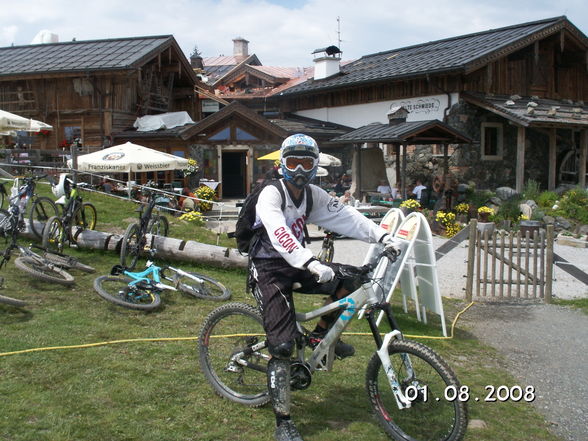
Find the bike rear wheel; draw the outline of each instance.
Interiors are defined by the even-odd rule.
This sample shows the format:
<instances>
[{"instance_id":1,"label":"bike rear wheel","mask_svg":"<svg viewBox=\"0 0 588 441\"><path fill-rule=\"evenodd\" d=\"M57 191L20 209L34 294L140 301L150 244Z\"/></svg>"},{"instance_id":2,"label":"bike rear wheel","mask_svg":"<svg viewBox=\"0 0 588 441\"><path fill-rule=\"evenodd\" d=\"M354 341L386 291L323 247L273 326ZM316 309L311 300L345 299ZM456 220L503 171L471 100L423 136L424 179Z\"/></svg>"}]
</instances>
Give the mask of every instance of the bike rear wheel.
<instances>
[{"instance_id":1,"label":"bike rear wheel","mask_svg":"<svg viewBox=\"0 0 588 441\"><path fill-rule=\"evenodd\" d=\"M161 299L159 293L149 289L134 288L136 290L130 290L129 283L133 280L127 276L118 276L104 275L95 279L94 284L94 288L101 297L117 305L131 309L142 310L152 310L158 308L161 303Z\"/></svg>"},{"instance_id":2,"label":"bike rear wheel","mask_svg":"<svg viewBox=\"0 0 588 441\"><path fill-rule=\"evenodd\" d=\"M42 241L42 247L49 251L55 251L59 253L63 251L67 235L65 231L64 226L60 218L56 216L52 216L47 222L43 230Z\"/></svg>"},{"instance_id":3,"label":"bike rear wheel","mask_svg":"<svg viewBox=\"0 0 588 441\"><path fill-rule=\"evenodd\" d=\"M61 284L67 286L73 285L75 281L74 277L65 270L54 265L47 261L38 258L26 256L22 256L15 259L15 266L20 269L30 274L36 278L45 281Z\"/></svg>"},{"instance_id":4,"label":"bike rear wheel","mask_svg":"<svg viewBox=\"0 0 588 441\"><path fill-rule=\"evenodd\" d=\"M50 218L58 215L58 209L55 203L49 197L39 197L32 203L29 219L31 230L37 238L41 238L43 233L44 227Z\"/></svg>"},{"instance_id":5,"label":"bike rear wheel","mask_svg":"<svg viewBox=\"0 0 588 441\"><path fill-rule=\"evenodd\" d=\"M168 236L169 228L169 223L166 217L161 215L153 216L148 225L147 230L149 234L161 236L166 237Z\"/></svg>"},{"instance_id":6,"label":"bike rear wheel","mask_svg":"<svg viewBox=\"0 0 588 441\"><path fill-rule=\"evenodd\" d=\"M199 338L199 355L201 368L207 380L212 386L216 393L225 398L252 407L258 407L265 404L270 400L267 388L267 363L269 359L269 353L264 344L261 349L253 351L251 347L265 340L265 333L262 324L262 318L257 308L243 303L229 303L214 310L207 316L201 330ZM247 362L247 367L230 360L232 356L243 351L245 352L240 358Z\"/></svg>"},{"instance_id":7,"label":"bike rear wheel","mask_svg":"<svg viewBox=\"0 0 588 441\"><path fill-rule=\"evenodd\" d=\"M416 386L409 392L414 394L417 389L426 387L426 395L419 391L409 409L399 409L377 353L372 356L366 372L366 386L370 402L377 420L391 438L398 440L420 440L424 441L437 440L462 440L467 426L467 409L465 403L457 399L452 402L445 397L447 387L455 387L459 393L460 384L452 370L433 350L417 342L396 340L388 346L391 363L403 393L410 386ZM407 357L410 361L411 370L406 362Z\"/></svg>"},{"instance_id":8,"label":"bike rear wheel","mask_svg":"<svg viewBox=\"0 0 588 441\"><path fill-rule=\"evenodd\" d=\"M213 278L197 273L191 272L189 274L201 279L201 282L190 278L186 276L176 276L179 277L178 289L187 294L195 297L208 300L221 301L228 300L231 296L230 290Z\"/></svg>"},{"instance_id":9,"label":"bike rear wheel","mask_svg":"<svg viewBox=\"0 0 588 441\"><path fill-rule=\"evenodd\" d=\"M140 235L140 228L138 224L132 224L127 227L121 243L120 264L127 269L134 269L138 260L145 241L144 236Z\"/></svg>"}]
</instances>

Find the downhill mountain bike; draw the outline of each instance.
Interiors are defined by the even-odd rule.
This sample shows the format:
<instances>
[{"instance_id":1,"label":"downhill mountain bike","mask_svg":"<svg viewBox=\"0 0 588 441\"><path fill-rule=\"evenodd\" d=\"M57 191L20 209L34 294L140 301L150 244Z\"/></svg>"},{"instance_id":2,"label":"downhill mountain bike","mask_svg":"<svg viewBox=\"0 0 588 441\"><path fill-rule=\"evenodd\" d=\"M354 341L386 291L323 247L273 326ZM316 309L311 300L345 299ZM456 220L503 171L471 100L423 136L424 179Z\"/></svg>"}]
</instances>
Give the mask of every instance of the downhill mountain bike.
<instances>
[{"instance_id":1,"label":"downhill mountain bike","mask_svg":"<svg viewBox=\"0 0 588 441\"><path fill-rule=\"evenodd\" d=\"M230 291L219 282L212 278L204 275L169 266L160 267L153 263L154 250L150 250L150 258L147 262L145 270L138 272L132 272L119 265L114 266L110 275L101 276L95 279L94 288L101 297L115 304L132 309L149 310L158 308L161 303L161 293L165 290L177 290L194 297L210 300L222 301L230 298ZM172 286L161 282L163 280L172 282Z\"/></svg>"},{"instance_id":2,"label":"downhill mountain bike","mask_svg":"<svg viewBox=\"0 0 588 441\"><path fill-rule=\"evenodd\" d=\"M66 244L75 245L78 237L81 232L86 229L91 230L95 228L97 220L97 211L93 204L87 202L83 202L76 185L72 184L69 196L65 201L62 216L53 216L47 220L42 236L42 246L50 250L54 250L60 253L62 252Z\"/></svg>"},{"instance_id":3,"label":"downhill mountain bike","mask_svg":"<svg viewBox=\"0 0 588 441\"><path fill-rule=\"evenodd\" d=\"M334 254L334 240L337 234L331 231L325 231L325 235L322 244L321 249L317 255L317 259L322 262L326 262L328 263L333 262Z\"/></svg>"},{"instance_id":4,"label":"downhill mountain bike","mask_svg":"<svg viewBox=\"0 0 588 441\"><path fill-rule=\"evenodd\" d=\"M371 271L378 275L377 265L386 264L386 260L395 261L398 254L394 249L384 249L375 262L358 268L344 265L336 272L340 279L360 277L361 287L346 297L307 313L295 313L301 337L297 340L296 353L291 362L291 388L301 390L310 387L313 372L331 370L335 356L335 345L355 314L366 305L366 316L377 349L368 363L366 373L366 387L370 405L377 420L389 437L396 440L461 440L464 436L468 422L466 404L459 400L448 400L445 394L448 389L459 391L460 384L451 368L438 354L425 345L405 339L398 326L390 305L374 288L380 281L372 278ZM230 400L253 407L261 406L269 402L266 373L269 356L261 315L257 307L241 303L229 303L212 311L205 320L199 336L199 355L202 371L216 393ZM319 344L313 348L310 341L310 332L301 324L337 310L342 313ZM391 331L382 336L376 323L376 311L384 311Z\"/></svg>"},{"instance_id":5,"label":"downhill mountain bike","mask_svg":"<svg viewBox=\"0 0 588 441\"><path fill-rule=\"evenodd\" d=\"M28 214L30 228L33 234L40 239L45 222L52 216L57 215L58 211L56 204L50 198L42 196L38 196L35 192L37 181L47 177L47 175L39 175L41 176L26 177L22 178L18 177L14 179L9 200L9 204L18 203L20 220L23 224L26 216L29 203L31 208ZM0 192L3 198L6 194L3 184Z\"/></svg>"},{"instance_id":6,"label":"downhill mountain bike","mask_svg":"<svg viewBox=\"0 0 588 441\"><path fill-rule=\"evenodd\" d=\"M162 215L153 215L152 212L156 205L156 195L151 190L148 194L148 200L146 205L142 204L137 208L139 215L139 222L131 224L127 227L121 243L120 260L120 265L124 267L133 270L141 254L145 250L147 243L146 234L157 235L167 237L169 230L169 223L166 217Z\"/></svg>"},{"instance_id":7,"label":"downhill mountain bike","mask_svg":"<svg viewBox=\"0 0 588 441\"><path fill-rule=\"evenodd\" d=\"M20 256L15 261L15 266L39 279L66 285L70 285L74 283L74 277L65 270L73 268L88 272L92 272L93 268L80 262L75 258L58 253L52 253L43 248L31 245L27 248L18 244L18 235L24 228L24 223L20 214L20 195L18 194L11 199L8 210L0 209L0 236L4 237L6 241L6 247L0 256L0 268L5 265L11 257L13 251L18 249ZM39 249L42 255L33 251L33 247Z\"/></svg>"}]
</instances>

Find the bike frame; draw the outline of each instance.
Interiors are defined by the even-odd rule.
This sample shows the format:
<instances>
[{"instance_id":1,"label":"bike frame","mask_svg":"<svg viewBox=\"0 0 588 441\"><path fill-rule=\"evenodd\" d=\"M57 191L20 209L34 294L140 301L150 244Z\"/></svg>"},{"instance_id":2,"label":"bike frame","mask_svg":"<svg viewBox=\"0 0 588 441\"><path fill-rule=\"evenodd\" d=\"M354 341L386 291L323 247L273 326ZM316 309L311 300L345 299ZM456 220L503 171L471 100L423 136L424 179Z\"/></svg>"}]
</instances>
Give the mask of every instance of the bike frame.
<instances>
[{"instance_id":1,"label":"bike frame","mask_svg":"<svg viewBox=\"0 0 588 441\"><path fill-rule=\"evenodd\" d=\"M140 272L123 271L123 274L133 279L129 284L129 286L133 286L142 281L149 283L154 282L158 288L177 291L177 288L160 282L162 278L168 281L175 282L174 278L166 277L164 273L168 269L181 276L187 277L199 283L203 283L203 279L200 278L181 269L169 266L163 267L156 266L152 261L148 261L146 265L146 269ZM152 279L149 278L151 275Z\"/></svg>"},{"instance_id":2,"label":"bike frame","mask_svg":"<svg viewBox=\"0 0 588 441\"><path fill-rule=\"evenodd\" d=\"M335 357L335 346L341 335L348 326L355 315L366 306L365 316L375 341L378 354L399 408L403 409L411 407L411 402L404 394L402 390L390 361L388 348L391 341L395 339L404 339L393 315L391 305L387 302L373 289L378 280L370 280L355 291L337 301L305 313L296 313L297 326L302 335L306 334L301 324L337 310L342 310L341 314L318 345L314 349L307 361L304 355L304 346L298 347L296 358L292 361L304 363L312 373L318 370L331 371ZM376 323L375 310L384 311L390 325L391 331L382 336ZM247 367L247 362L241 359L243 351L231 357L231 361ZM252 352L259 351L267 347L267 342L263 341L251 347ZM404 356L403 361L408 371L412 376L412 365L408 356ZM383 253L373 273L378 274L377 269L385 260ZM264 357L262 353L257 354Z\"/></svg>"}]
</instances>

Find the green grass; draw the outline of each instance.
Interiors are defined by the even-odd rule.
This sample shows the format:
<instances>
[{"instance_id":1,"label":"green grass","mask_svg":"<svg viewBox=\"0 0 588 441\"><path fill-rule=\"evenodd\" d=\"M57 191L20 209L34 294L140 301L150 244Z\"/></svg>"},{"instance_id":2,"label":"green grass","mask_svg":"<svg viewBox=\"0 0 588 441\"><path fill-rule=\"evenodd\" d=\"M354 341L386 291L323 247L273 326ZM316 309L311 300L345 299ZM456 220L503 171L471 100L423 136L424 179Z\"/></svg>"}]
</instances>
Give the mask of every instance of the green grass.
<instances>
[{"instance_id":1,"label":"green grass","mask_svg":"<svg viewBox=\"0 0 588 441\"><path fill-rule=\"evenodd\" d=\"M274 420L270 407L252 409L221 399L214 394L199 369L196 341L136 342L80 349L61 349L0 357L0 439L13 441L128 440L156 441L195 440L272 440ZM161 310L149 313L131 311L107 303L92 290L92 283L96 275L107 273L118 260L115 254L100 251L71 250L72 254L98 268L96 274L76 273L76 287L68 288L36 282L17 270L11 261L1 272L7 279L4 293L30 302L23 310L0 305L0 352L150 337L196 337L206 315L219 303L189 298L179 293L165 293ZM373 340L364 336L346 336L346 340L357 348L355 357L335 362L333 373L316 373L310 389L293 393L293 415L306 440L388 440L371 415L363 383L367 362L374 350ZM544 420L529 403L483 402L486 385L514 385L518 382L501 368L502 358L496 351L480 343L458 321L454 340L421 340L445 358L463 384L470 388L472 399L469 403L470 419L482 419L488 427L468 430L467 440L555 440ZM253 298L244 291L245 272L183 264L183 268L199 271L221 280L233 293L232 300L254 303ZM127 219L136 216L126 202L87 197L98 206L99 224L124 229ZM401 327L406 334L440 336L439 320L432 316L428 326L416 321L413 311L406 315L396 306ZM216 235L177 222L171 231L173 236L216 243ZM323 304L320 296L298 295L297 308L308 310ZM449 323L464 306L464 302L445 300L446 317ZM354 321L349 328L349 332L368 332L365 321ZM482 398L480 402L472 401L475 396Z\"/></svg>"},{"instance_id":2,"label":"green grass","mask_svg":"<svg viewBox=\"0 0 588 441\"><path fill-rule=\"evenodd\" d=\"M584 298L580 299L573 299L569 300L561 299L552 299L553 303L558 305L565 306L581 310L583 313L588 315L588 298Z\"/></svg>"}]
</instances>

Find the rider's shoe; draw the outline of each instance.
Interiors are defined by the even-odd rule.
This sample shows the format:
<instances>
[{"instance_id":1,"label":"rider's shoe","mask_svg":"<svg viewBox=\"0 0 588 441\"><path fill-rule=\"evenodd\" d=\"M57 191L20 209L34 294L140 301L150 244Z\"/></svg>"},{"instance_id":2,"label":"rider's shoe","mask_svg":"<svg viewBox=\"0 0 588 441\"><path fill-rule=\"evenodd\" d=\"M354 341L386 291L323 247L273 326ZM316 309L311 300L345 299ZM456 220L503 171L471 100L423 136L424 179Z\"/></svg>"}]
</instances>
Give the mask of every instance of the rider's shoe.
<instances>
[{"instance_id":1,"label":"rider's shoe","mask_svg":"<svg viewBox=\"0 0 588 441\"><path fill-rule=\"evenodd\" d=\"M283 420L276 428L275 433L275 437L276 441L303 441L302 437L294 424L292 420Z\"/></svg>"},{"instance_id":2,"label":"rider's shoe","mask_svg":"<svg viewBox=\"0 0 588 441\"><path fill-rule=\"evenodd\" d=\"M344 342L340 338L335 345L335 355L339 358L344 358L352 356L355 354L355 350L353 346L349 344ZM315 348L322 340L326 334L326 332L321 333L317 332L310 332L309 343L312 348Z\"/></svg>"}]
</instances>

